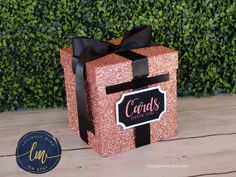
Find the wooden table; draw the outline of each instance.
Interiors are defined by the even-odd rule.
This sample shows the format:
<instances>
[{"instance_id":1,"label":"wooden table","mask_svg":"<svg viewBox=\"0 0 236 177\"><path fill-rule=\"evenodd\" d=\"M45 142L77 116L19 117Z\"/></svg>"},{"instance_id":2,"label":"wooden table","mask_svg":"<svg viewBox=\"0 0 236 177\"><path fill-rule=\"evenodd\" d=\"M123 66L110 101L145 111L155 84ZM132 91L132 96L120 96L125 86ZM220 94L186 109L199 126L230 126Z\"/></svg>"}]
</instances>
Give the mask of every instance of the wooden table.
<instances>
[{"instance_id":1,"label":"wooden table","mask_svg":"<svg viewBox=\"0 0 236 177\"><path fill-rule=\"evenodd\" d=\"M0 113L0 177L18 176L31 177L33 175L20 169L16 163L14 154L18 141L22 135L30 131L37 130L44 130L48 131L58 138L63 150L61 160L56 168L41 176L54 177L95 177L100 176L109 177L113 176L146 177L152 176L159 177L185 177L189 176L193 177L202 176L236 177L236 95L219 95L219 96L199 98L178 98L178 135L171 139L146 146L110 157L106 158L102 158L87 145L81 141L79 137L70 130L67 125L67 115L66 110L58 109L41 110L20 112L8 112Z\"/></svg>"}]
</instances>

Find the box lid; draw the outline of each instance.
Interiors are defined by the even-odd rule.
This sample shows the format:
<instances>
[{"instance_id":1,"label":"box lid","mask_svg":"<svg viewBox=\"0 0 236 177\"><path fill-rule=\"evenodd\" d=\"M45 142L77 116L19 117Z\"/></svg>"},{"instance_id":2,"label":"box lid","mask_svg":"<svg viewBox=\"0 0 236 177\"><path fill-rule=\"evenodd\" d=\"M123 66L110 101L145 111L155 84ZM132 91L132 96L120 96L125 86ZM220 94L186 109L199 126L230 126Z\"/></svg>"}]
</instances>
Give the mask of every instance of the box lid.
<instances>
[{"instance_id":1,"label":"box lid","mask_svg":"<svg viewBox=\"0 0 236 177\"><path fill-rule=\"evenodd\" d=\"M124 57L117 55L113 53L97 59L86 63L86 71L87 81L90 83L96 83L97 86L108 86L117 84L131 81L133 79L132 66L132 61ZM137 49L130 50L148 57L148 61L149 69L149 77L151 77L170 72L170 71L178 68L178 51L162 46L150 46L146 47ZM70 48L60 50L68 57L65 58L72 58L72 49ZM61 61L62 65L65 65L65 62L62 58ZM115 43L118 43L116 39Z\"/></svg>"}]
</instances>

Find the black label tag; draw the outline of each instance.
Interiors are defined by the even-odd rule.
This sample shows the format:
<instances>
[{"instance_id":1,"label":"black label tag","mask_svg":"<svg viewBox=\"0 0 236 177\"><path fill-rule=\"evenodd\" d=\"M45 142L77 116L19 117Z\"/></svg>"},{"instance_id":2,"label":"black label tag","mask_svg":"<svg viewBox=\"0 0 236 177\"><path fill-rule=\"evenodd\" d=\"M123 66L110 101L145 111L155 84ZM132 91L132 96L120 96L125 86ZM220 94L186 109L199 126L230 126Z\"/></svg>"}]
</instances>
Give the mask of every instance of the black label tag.
<instances>
[{"instance_id":1,"label":"black label tag","mask_svg":"<svg viewBox=\"0 0 236 177\"><path fill-rule=\"evenodd\" d=\"M160 86L156 86L158 87L155 87L144 89L123 94L122 95L121 99L116 103L116 111L117 125L120 125L125 129L149 123L155 121L159 120L164 112L166 112L166 92L161 90Z\"/></svg>"}]
</instances>

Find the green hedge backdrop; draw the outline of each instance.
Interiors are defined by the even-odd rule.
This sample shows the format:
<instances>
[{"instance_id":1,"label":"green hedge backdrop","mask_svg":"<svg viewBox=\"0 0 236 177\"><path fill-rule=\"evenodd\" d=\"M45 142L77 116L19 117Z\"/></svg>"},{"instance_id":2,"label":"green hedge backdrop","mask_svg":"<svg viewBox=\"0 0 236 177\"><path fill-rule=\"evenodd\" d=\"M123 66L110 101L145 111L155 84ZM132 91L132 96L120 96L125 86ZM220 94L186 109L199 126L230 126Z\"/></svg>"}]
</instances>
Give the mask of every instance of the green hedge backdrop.
<instances>
[{"instance_id":1,"label":"green hedge backdrop","mask_svg":"<svg viewBox=\"0 0 236 177\"><path fill-rule=\"evenodd\" d=\"M111 0L96 1L60 0L56 1L52 0L45 1L39 0L0 0L0 111L23 108L48 107L56 107L65 106L66 101L63 71L59 61L59 49L63 47L69 47L72 36L85 36L103 40L119 37L123 35L125 31L139 25L151 25L153 29L153 42L172 48L179 50L178 91L178 95L193 95L197 96L227 92L236 93L236 20L236 4L235 0L190 0L186 1L176 0L121 0L117 1Z\"/></svg>"}]
</instances>

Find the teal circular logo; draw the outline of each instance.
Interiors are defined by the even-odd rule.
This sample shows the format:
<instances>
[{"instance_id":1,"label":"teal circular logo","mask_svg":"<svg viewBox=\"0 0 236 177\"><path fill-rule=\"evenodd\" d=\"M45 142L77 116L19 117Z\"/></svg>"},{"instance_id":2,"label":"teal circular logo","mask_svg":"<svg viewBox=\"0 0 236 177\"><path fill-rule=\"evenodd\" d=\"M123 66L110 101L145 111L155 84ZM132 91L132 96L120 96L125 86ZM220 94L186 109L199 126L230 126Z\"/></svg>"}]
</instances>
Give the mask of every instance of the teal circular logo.
<instances>
[{"instance_id":1,"label":"teal circular logo","mask_svg":"<svg viewBox=\"0 0 236 177\"><path fill-rule=\"evenodd\" d=\"M49 133L45 131L33 131L24 135L19 141L16 150L16 161L19 167L28 172L38 174L46 173L56 167L60 160L61 156L61 147L59 141Z\"/></svg>"}]
</instances>

